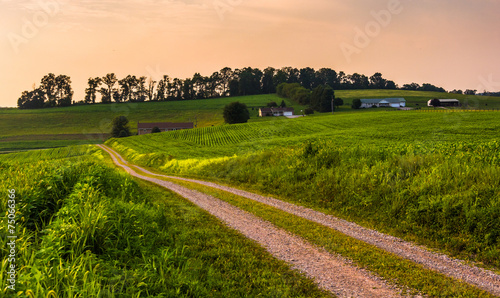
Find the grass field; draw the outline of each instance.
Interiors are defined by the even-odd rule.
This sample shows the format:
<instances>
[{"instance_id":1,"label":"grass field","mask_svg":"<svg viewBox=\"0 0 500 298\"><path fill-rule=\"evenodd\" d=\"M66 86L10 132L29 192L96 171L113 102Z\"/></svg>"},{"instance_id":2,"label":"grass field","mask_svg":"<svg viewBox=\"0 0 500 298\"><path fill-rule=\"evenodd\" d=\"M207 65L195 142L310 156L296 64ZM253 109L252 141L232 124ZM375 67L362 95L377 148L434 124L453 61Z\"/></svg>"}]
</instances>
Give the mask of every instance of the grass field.
<instances>
[{"instance_id":1,"label":"grass field","mask_svg":"<svg viewBox=\"0 0 500 298\"><path fill-rule=\"evenodd\" d=\"M258 108L265 106L271 101L281 102L282 99L273 94L269 95L249 96L243 97L185 101L134 103L103 104L34 110L0 109L0 126L2 130L0 134L0 151L45 148L79 144L101 143L108 138L111 127L111 122L114 117L124 115L129 119L132 133L137 133L137 122L196 122L201 127L219 125L223 123L222 111L224 106L230 102L238 100L248 105L252 117L251 121L262 121L258 116ZM299 111L302 107L285 100L287 104Z\"/></svg>"},{"instance_id":2,"label":"grass field","mask_svg":"<svg viewBox=\"0 0 500 298\"><path fill-rule=\"evenodd\" d=\"M17 222L16 257L17 283L15 292L7 288L7 251L2 248L0 256L2 260L0 282L3 286L0 291L1 297L234 297L247 296L284 297L319 297L328 296L317 288L313 282L292 270L284 263L273 258L264 249L230 229L213 217L180 197L153 185L132 179L111 165L109 156L91 145L0 155L0 191L6 195L10 189L15 191ZM0 245L7 248L7 216L0 218ZM0 200L0 213L7 214L8 196L4 195Z\"/></svg>"},{"instance_id":3,"label":"grass field","mask_svg":"<svg viewBox=\"0 0 500 298\"><path fill-rule=\"evenodd\" d=\"M258 117L258 108L264 106L271 101L280 103L282 99L273 94L265 95L186 101L134 103L123 103L119 104L79 106L34 110L0 109L0 152L4 151L57 147L70 145L102 143L109 136L111 120L116 116L123 115L129 118L132 132L136 132L137 122L153 122L157 121L166 122L178 122L197 121L199 127L209 127L223 124L222 110L225 105L233 101L240 101L246 103L250 110L251 117L250 122L269 121ZM336 112L355 112L349 107L354 98L365 98L406 97L408 106L415 107L424 107L430 98L458 98L464 103L468 102L471 108L500 108L500 98L490 97L470 96L442 93L414 91L388 90L337 90L336 96L344 99L345 105L339 108ZM294 107L297 114L306 107L285 100L288 106Z\"/></svg>"},{"instance_id":4,"label":"grass field","mask_svg":"<svg viewBox=\"0 0 500 298\"><path fill-rule=\"evenodd\" d=\"M165 172L226 182L304 205L437 248L443 249L455 255L500 267L500 223L495 219L500 217L500 147L499 138L500 118L497 112L424 113L410 111L349 113L328 116L283 119L259 123L214 127L111 140L106 142L133 162Z\"/></svg>"}]
</instances>

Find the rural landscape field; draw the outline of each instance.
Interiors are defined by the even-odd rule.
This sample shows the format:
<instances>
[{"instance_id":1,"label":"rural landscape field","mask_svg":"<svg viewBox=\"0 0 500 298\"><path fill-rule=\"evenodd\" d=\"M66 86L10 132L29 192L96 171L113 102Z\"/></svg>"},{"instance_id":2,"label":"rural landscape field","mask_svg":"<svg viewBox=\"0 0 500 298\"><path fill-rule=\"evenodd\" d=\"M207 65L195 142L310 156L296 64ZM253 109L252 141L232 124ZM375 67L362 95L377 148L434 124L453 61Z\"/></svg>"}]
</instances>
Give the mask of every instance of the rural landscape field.
<instances>
[{"instance_id":1,"label":"rural landscape field","mask_svg":"<svg viewBox=\"0 0 500 298\"><path fill-rule=\"evenodd\" d=\"M500 297L500 77L499 58L500 1L443 0L439 1L244 0L0 0L0 277L0 298L28 297L32 298L247 297L330 297L347 298Z\"/></svg>"},{"instance_id":2,"label":"rural landscape field","mask_svg":"<svg viewBox=\"0 0 500 298\"><path fill-rule=\"evenodd\" d=\"M178 121L188 121L197 115L199 128L121 138L108 138L110 126L99 127L102 131L73 124L95 113L102 119L111 119L122 111L110 106L85 106L24 112L11 110L2 111L5 123L12 117L36 118L41 135L32 135L25 127L14 136L5 136L0 161L4 192L13 187L20 202L16 206L18 214L17 262L20 266L17 291L32 297L59 295L66 297L191 296L327 296L333 293L317 288L312 279L292 269L286 262L276 260L262 247L221 223L218 219L178 195L120 171L107 152L91 143L103 143L132 164L149 170L134 169L143 175L153 177L151 173L204 180L267 196L308 208L404 239L496 272L500 266L500 210L498 184L500 180L499 112L494 110L428 108L408 110L383 109L353 110L347 107L352 99L371 95L385 97L395 91L338 91L346 100L346 105L332 113L321 113L293 119L282 117L257 117L258 108L282 99L273 94L186 102L140 103L123 104L133 126L144 119L161 120L162 115L176 115ZM339 254L382 278L408 295L487 297L498 292L476 285L471 285L374 245L270 206L208 186L165 178L180 185L212 196L248 212L335 254ZM223 124L222 107L233 101L245 102L251 112L250 122L241 124ZM416 108L434 93L400 91ZM107 133L102 140L64 138L70 135L82 135L81 127L91 134ZM494 106L499 99L477 97L479 102ZM34 145L59 148L26 151ZM43 139L45 135L60 137L61 143ZM301 109L306 108L286 99L288 105ZM3 203L1 212L8 212L7 202ZM73 114L67 121L56 118ZM2 271L7 271L7 262L3 262Z\"/></svg>"}]
</instances>

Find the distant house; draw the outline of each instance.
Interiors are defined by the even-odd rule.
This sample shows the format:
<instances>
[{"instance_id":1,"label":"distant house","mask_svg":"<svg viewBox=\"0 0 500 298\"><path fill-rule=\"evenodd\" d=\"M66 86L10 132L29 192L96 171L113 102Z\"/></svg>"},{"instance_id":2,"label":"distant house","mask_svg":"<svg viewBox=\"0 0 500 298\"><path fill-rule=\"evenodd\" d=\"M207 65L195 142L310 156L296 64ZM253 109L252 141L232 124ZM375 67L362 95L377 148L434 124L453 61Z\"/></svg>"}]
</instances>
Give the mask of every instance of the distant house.
<instances>
[{"instance_id":1,"label":"distant house","mask_svg":"<svg viewBox=\"0 0 500 298\"><path fill-rule=\"evenodd\" d=\"M405 107L406 105L406 100L403 98L386 98L382 99L361 99L361 108L381 107L391 107L396 108Z\"/></svg>"},{"instance_id":2,"label":"distant house","mask_svg":"<svg viewBox=\"0 0 500 298\"><path fill-rule=\"evenodd\" d=\"M158 122L156 123L138 123L137 129L138 131L138 135L148 134L152 132L153 128L157 127L162 132L180 130L186 129L190 129L194 128L194 124L192 122L186 123L180 123L162 122Z\"/></svg>"},{"instance_id":3,"label":"distant house","mask_svg":"<svg viewBox=\"0 0 500 298\"><path fill-rule=\"evenodd\" d=\"M440 103L440 106L461 106L460 101L456 99L438 99ZM430 106L432 106L431 102L433 101L431 100L433 99L429 100L427 105Z\"/></svg>"},{"instance_id":4,"label":"distant house","mask_svg":"<svg viewBox=\"0 0 500 298\"><path fill-rule=\"evenodd\" d=\"M294 114L294 109L290 107L278 108L280 107L275 107L271 108L260 108L259 111L259 115L260 117L271 116L293 116Z\"/></svg>"}]
</instances>

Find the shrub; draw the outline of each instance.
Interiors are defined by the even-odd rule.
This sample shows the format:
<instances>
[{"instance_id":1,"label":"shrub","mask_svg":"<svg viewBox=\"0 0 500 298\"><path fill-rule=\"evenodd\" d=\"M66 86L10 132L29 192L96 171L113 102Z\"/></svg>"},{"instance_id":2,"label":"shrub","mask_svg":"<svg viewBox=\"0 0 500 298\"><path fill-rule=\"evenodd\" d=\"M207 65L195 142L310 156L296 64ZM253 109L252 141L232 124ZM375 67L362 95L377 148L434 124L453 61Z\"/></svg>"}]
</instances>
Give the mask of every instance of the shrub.
<instances>
[{"instance_id":1,"label":"shrub","mask_svg":"<svg viewBox=\"0 0 500 298\"><path fill-rule=\"evenodd\" d=\"M352 102L351 108L352 107L354 109L360 109L361 105L361 100L359 99L354 99Z\"/></svg>"},{"instance_id":2,"label":"shrub","mask_svg":"<svg viewBox=\"0 0 500 298\"><path fill-rule=\"evenodd\" d=\"M231 124L242 123L246 123L250 117L249 112L246 105L242 103L238 102L232 102L224 107L223 114L224 119L226 123Z\"/></svg>"},{"instance_id":3,"label":"shrub","mask_svg":"<svg viewBox=\"0 0 500 298\"><path fill-rule=\"evenodd\" d=\"M111 136L115 138L118 138L131 136L131 133L128 125L129 121L125 116L118 116L113 119L112 124Z\"/></svg>"},{"instance_id":4,"label":"shrub","mask_svg":"<svg viewBox=\"0 0 500 298\"><path fill-rule=\"evenodd\" d=\"M304 111L304 114L307 115L314 114L314 110L313 109L309 107L308 109L307 107Z\"/></svg>"}]
</instances>

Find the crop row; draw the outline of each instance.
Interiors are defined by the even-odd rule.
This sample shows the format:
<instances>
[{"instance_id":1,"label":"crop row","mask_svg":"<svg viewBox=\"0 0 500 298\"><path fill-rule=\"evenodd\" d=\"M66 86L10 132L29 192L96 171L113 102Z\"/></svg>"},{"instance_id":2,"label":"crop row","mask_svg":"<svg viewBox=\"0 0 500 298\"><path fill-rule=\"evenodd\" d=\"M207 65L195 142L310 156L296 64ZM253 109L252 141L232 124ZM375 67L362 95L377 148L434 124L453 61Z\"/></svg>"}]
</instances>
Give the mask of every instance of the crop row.
<instances>
[{"instance_id":1,"label":"crop row","mask_svg":"<svg viewBox=\"0 0 500 298\"><path fill-rule=\"evenodd\" d=\"M14 162L21 163L35 162L41 160L53 160L65 158L78 157L84 156L92 153L97 150L94 146L90 145L82 145L80 146L73 146L50 149L40 150L35 150L16 153L0 155L0 162L10 163Z\"/></svg>"}]
</instances>

